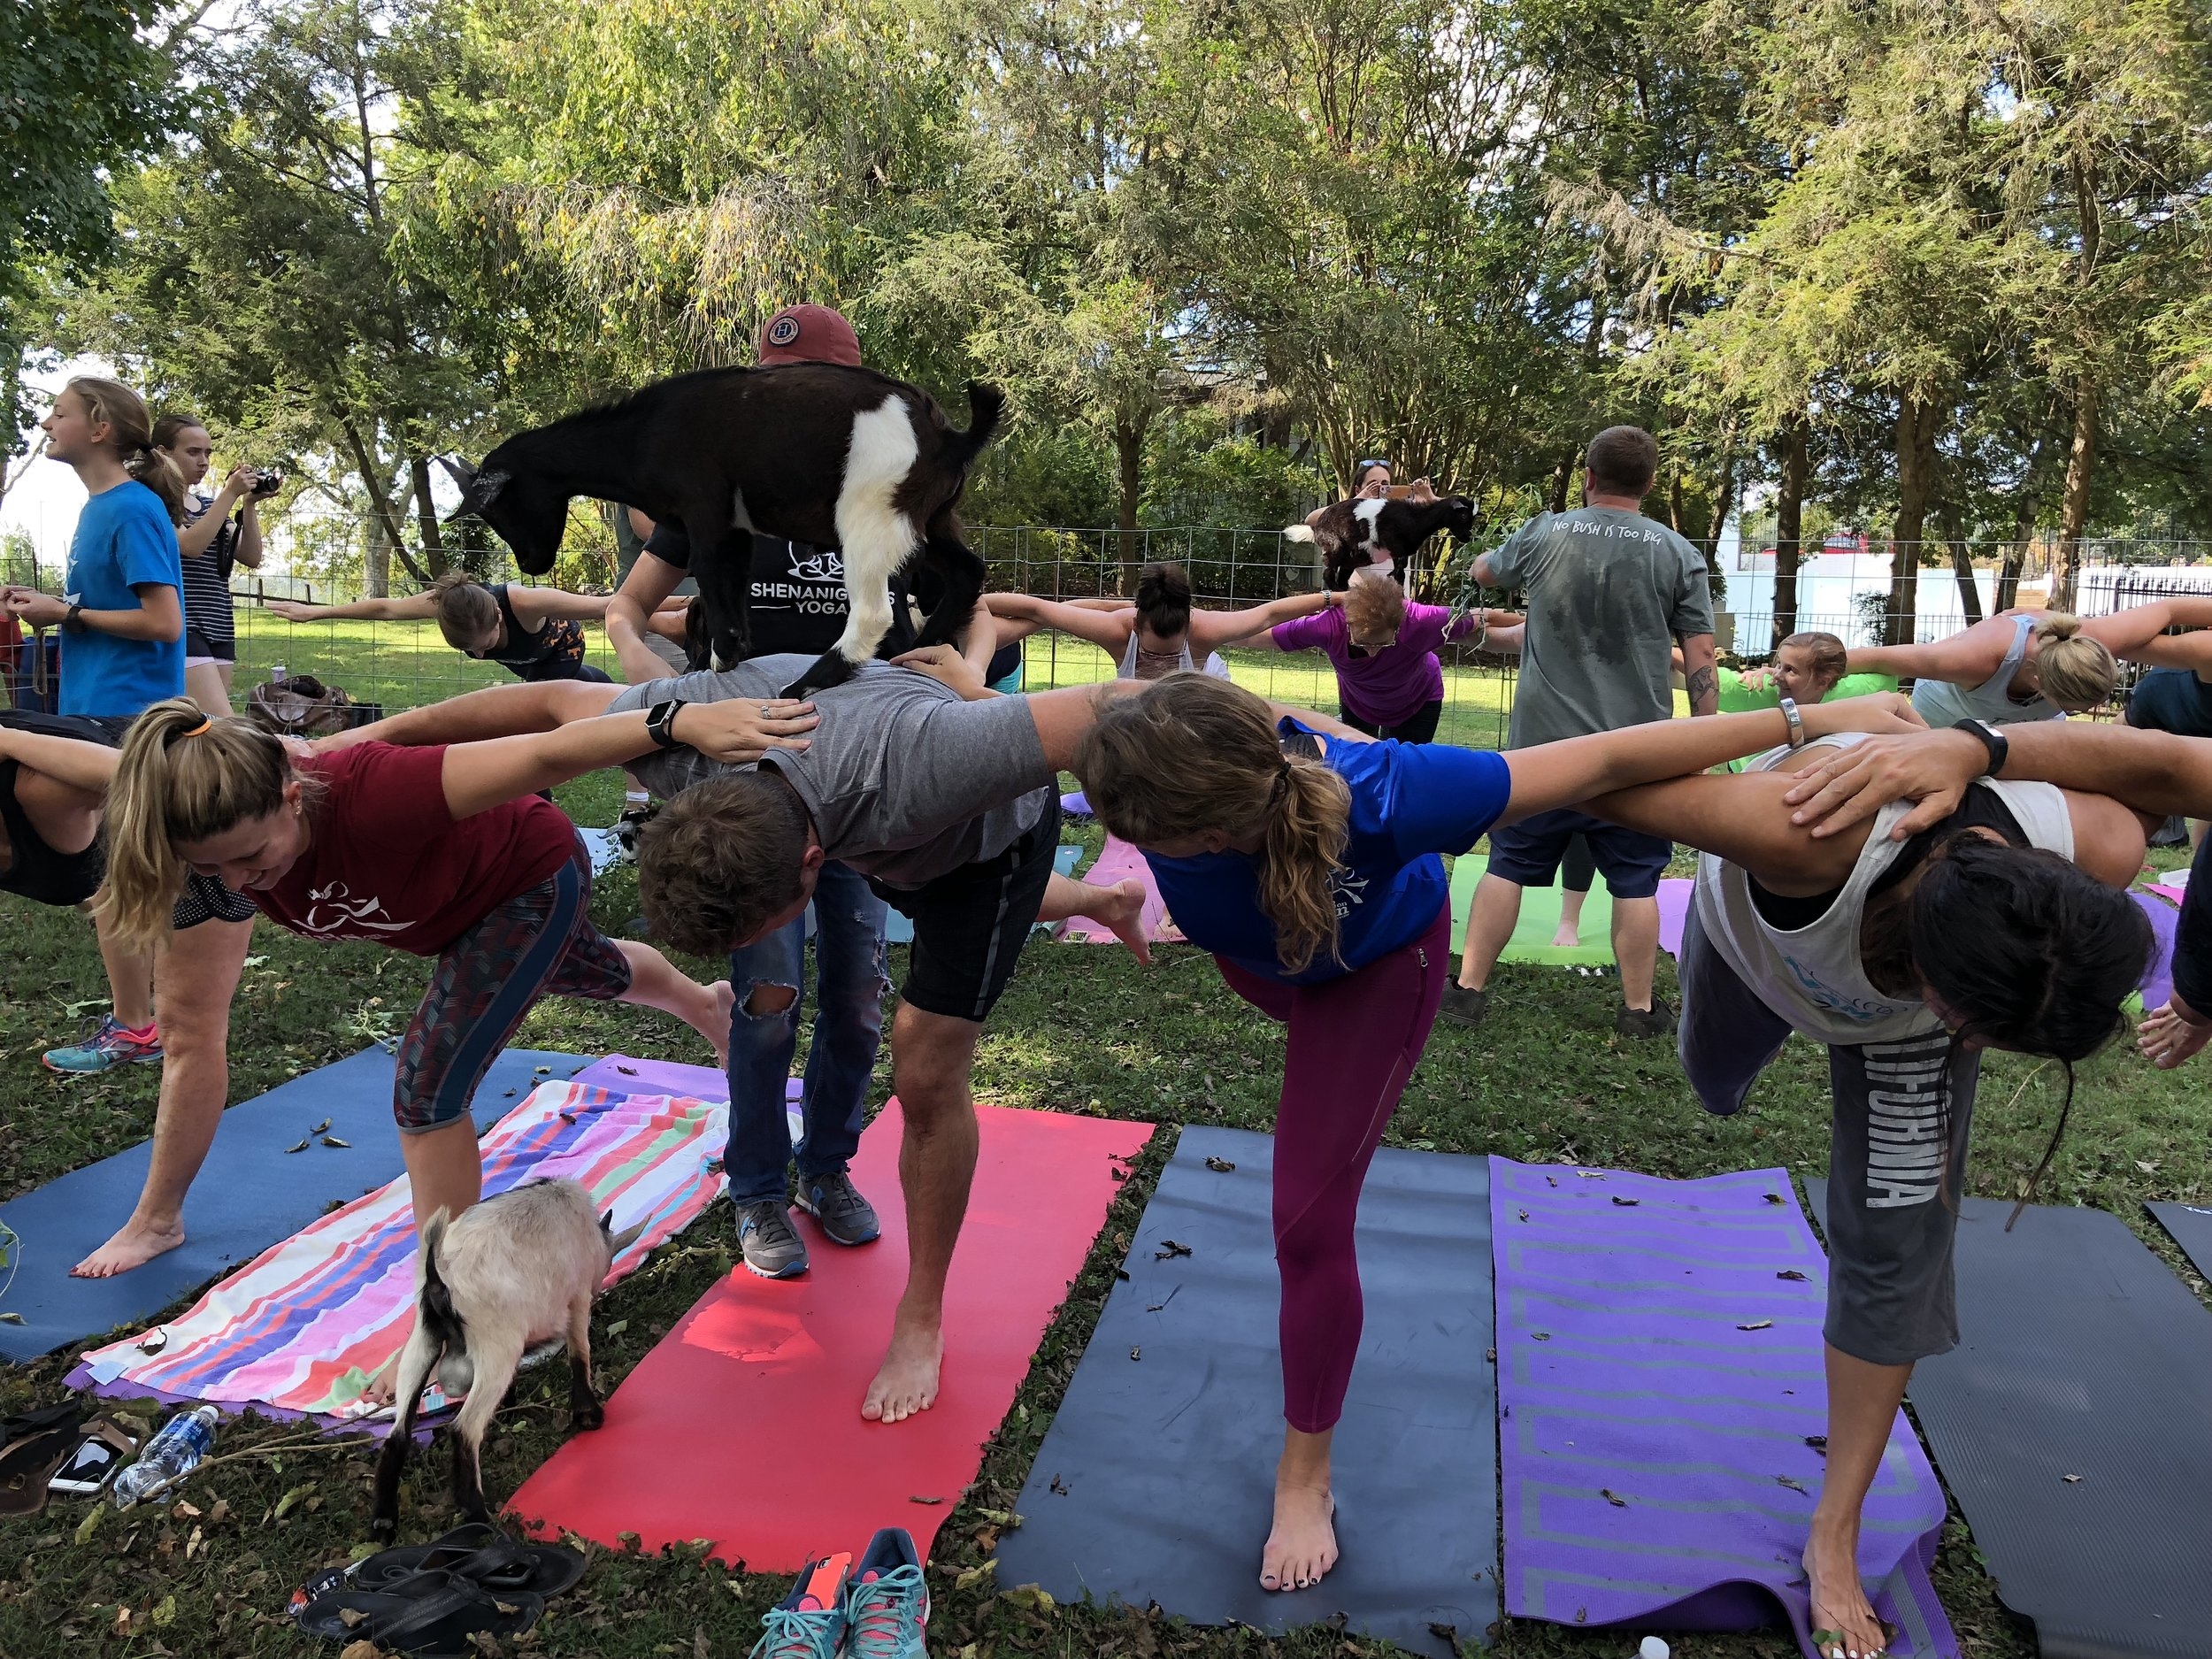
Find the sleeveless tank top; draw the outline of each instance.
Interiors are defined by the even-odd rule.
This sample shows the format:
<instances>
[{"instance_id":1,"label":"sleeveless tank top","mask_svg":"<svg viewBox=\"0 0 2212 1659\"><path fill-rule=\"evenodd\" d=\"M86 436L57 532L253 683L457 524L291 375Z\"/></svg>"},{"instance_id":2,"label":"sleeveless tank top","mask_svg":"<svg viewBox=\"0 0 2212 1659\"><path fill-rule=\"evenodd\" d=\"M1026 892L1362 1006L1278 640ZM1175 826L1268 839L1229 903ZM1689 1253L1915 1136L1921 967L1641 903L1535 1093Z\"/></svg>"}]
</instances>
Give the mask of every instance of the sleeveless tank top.
<instances>
[{"instance_id":1,"label":"sleeveless tank top","mask_svg":"<svg viewBox=\"0 0 2212 1659\"><path fill-rule=\"evenodd\" d=\"M1993 725L2061 718L2065 714L2039 692L2024 703L2012 699L2008 687L2026 658L2028 641L2037 624L2033 616L2015 618L2015 636L1997 672L1980 685L1968 688L1950 682L1924 679L1917 681L1911 697L1915 708L1932 727L1949 726L1964 718L1978 718Z\"/></svg>"},{"instance_id":2,"label":"sleeveless tank top","mask_svg":"<svg viewBox=\"0 0 2212 1659\"><path fill-rule=\"evenodd\" d=\"M1911 808L1901 801L1884 808L1876 818L1849 879L1823 916L1802 928L1782 929L1767 921L1755 908L1747 872L1709 854L1701 856L1694 895L1700 920L1714 947L1759 1000L1801 1034L1828 1044L1898 1042L1941 1031L1943 1023L1919 999L1893 997L1871 985L1861 962L1861 927L1871 889L1906 849L1888 832ZM2062 790L2051 784L1984 780L1972 787L1995 790L2032 846L2073 856L2073 832ZM1771 770L1792 753L1786 746L1755 757L1746 770ZM1815 741L1815 747L1849 747L1863 739L1852 733Z\"/></svg>"},{"instance_id":3,"label":"sleeveless tank top","mask_svg":"<svg viewBox=\"0 0 2212 1659\"><path fill-rule=\"evenodd\" d=\"M7 866L0 871L0 889L45 905L73 907L96 893L104 875L103 841L97 838L78 854L60 854L44 843L15 796L19 764L12 759L0 761L0 820L9 848ZM43 715L20 710L0 710L0 726L112 746L118 741L112 730L88 718Z\"/></svg>"},{"instance_id":4,"label":"sleeveless tank top","mask_svg":"<svg viewBox=\"0 0 2212 1659\"><path fill-rule=\"evenodd\" d=\"M1197 666L1190 652L1187 632L1183 636L1175 654L1141 651L1139 643L1141 624L1133 629L1119 665L1118 678L1142 681L1156 680L1175 672L1194 672ZM1232 678L1227 665L1218 652L1210 653L1202 672L1221 680Z\"/></svg>"},{"instance_id":5,"label":"sleeveless tank top","mask_svg":"<svg viewBox=\"0 0 2212 1659\"><path fill-rule=\"evenodd\" d=\"M526 680L543 676L533 673L547 664L582 660L586 648L581 626L572 618L548 618L534 634L524 629L509 597L508 583L497 583L488 586L501 613L502 634L499 642L481 657L510 669Z\"/></svg>"}]
</instances>

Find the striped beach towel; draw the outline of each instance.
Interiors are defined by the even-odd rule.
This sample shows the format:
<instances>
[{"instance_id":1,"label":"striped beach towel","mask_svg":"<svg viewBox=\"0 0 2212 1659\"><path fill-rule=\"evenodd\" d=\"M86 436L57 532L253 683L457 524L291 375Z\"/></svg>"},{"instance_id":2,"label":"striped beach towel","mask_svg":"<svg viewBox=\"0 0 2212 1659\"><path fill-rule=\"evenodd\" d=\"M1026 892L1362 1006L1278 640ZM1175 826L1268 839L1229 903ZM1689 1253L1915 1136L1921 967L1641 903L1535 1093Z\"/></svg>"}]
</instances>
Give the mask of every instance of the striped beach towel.
<instances>
[{"instance_id":1,"label":"striped beach towel","mask_svg":"<svg viewBox=\"0 0 2212 1659\"><path fill-rule=\"evenodd\" d=\"M416 1250L409 1181L404 1176L323 1217L221 1281L181 1317L146 1333L88 1352L68 1380L104 1394L198 1402L344 1422L365 1415L359 1397L367 1382L396 1355L411 1324ZM666 1094L626 1095L579 1084L548 1082L486 1133L480 1143L487 1197L533 1179L571 1178L589 1188L600 1210L613 1210L618 1230L647 1219L646 1232L616 1260L608 1284L634 1271L649 1251L695 1220L723 1187L719 1159L726 1131L727 1104Z\"/></svg>"}]
</instances>

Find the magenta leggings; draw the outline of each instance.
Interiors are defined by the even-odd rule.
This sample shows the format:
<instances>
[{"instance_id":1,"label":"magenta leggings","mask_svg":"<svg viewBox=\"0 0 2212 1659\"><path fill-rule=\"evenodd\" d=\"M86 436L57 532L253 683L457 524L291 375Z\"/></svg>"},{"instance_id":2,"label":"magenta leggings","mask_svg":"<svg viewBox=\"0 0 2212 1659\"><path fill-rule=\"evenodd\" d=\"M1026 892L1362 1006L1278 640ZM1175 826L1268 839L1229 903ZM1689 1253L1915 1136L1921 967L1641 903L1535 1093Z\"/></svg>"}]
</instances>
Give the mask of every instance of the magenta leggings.
<instances>
[{"instance_id":1,"label":"magenta leggings","mask_svg":"<svg viewBox=\"0 0 2212 1659\"><path fill-rule=\"evenodd\" d=\"M1279 1337L1284 1378L1284 1415L1291 1428L1317 1434L1333 1427L1340 1415L1362 1331L1363 1308L1354 1237L1359 1194L1375 1149L1417 1062L1438 1011L1449 959L1449 913L1445 909L1420 940L1337 979L1296 987L1262 978L1217 957L1223 978L1245 1001L1289 1027L1273 1166L1273 1225L1281 1283Z\"/></svg>"}]
</instances>

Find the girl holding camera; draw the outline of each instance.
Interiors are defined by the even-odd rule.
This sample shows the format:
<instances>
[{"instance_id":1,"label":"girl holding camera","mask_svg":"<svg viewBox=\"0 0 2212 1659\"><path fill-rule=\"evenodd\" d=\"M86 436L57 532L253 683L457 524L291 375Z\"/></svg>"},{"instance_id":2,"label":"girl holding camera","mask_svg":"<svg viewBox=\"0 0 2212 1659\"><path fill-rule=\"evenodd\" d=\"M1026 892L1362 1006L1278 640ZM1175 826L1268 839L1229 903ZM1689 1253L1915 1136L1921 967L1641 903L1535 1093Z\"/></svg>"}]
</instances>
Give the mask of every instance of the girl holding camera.
<instances>
[{"instance_id":1,"label":"girl holding camera","mask_svg":"<svg viewBox=\"0 0 2212 1659\"><path fill-rule=\"evenodd\" d=\"M263 532L257 518L257 502L280 487L281 480L247 465L233 468L219 494L211 499L197 489L211 467L211 439L203 422L190 414L163 416L153 426L152 444L175 465L187 488L186 518L178 534L184 580L186 695L209 714L229 714L235 654L236 624L228 583L234 564L257 570L263 557Z\"/></svg>"}]
</instances>

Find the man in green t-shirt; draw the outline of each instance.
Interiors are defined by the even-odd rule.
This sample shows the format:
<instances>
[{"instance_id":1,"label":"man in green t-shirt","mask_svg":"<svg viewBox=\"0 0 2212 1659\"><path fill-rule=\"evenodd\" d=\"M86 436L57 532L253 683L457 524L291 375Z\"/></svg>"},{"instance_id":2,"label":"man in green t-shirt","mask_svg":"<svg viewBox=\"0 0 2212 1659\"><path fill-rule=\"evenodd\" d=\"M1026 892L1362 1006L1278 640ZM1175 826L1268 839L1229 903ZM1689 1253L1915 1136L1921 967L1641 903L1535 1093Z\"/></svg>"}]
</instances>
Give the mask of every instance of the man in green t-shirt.
<instances>
[{"instance_id":1,"label":"man in green t-shirt","mask_svg":"<svg viewBox=\"0 0 2212 1659\"><path fill-rule=\"evenodd\" d=\"M1525 590L1527 619L1508 748L1517 749L1671 718L1671 653L1678 641L1694 715L1717 711L1713 613L1706 559L1688 541L1640 511L1658 467L1657 442L1640 427L1614 426L1587 446L1584 509L1536 517L1477 564L1478 578L1487 587ZM1653 995L1658 937L1657 884L1673 853L1670 842L1565 809L1491 831L1489 864L1473 900L1458 980L1446 988L1441 1014L1471 1025L1485 1013L1487 980L1517 921L1523 887L1550 887L1571 837L1583 833L1613 897L1612 941L1624 996L1616 1031L1625 1036L1661 1036L1673 1030L1673 1012Z\"/></svg>"}]
</instances>

